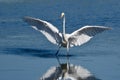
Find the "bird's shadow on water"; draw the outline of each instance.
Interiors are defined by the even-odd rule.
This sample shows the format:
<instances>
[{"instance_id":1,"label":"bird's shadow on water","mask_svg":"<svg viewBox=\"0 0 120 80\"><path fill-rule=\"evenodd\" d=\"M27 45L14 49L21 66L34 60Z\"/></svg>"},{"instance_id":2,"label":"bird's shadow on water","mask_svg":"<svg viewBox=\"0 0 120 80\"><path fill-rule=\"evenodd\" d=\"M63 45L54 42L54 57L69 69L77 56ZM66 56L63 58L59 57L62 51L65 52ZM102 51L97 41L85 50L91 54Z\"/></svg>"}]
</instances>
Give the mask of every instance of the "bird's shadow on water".
<instances>
[{"instance_id":1,"label":"bird's shadow on water","mask_svg":"<svg viewBox=\"0 0 120 80\"><path fill-rule=\"evenodd\" d=\"M7 48L2 51L4 51L3 54L7 54L10 55L8 54L14 55L27 56L37 57L46 58L56 58L56 54L55 56L56 50L52 50L40 49L24 48ZM60 54L60 52L58 56L61 57L66 57L67 55L65 54ZM69 57L75 57L75 55L68 55Z\"/></svg>"}]
</instances>

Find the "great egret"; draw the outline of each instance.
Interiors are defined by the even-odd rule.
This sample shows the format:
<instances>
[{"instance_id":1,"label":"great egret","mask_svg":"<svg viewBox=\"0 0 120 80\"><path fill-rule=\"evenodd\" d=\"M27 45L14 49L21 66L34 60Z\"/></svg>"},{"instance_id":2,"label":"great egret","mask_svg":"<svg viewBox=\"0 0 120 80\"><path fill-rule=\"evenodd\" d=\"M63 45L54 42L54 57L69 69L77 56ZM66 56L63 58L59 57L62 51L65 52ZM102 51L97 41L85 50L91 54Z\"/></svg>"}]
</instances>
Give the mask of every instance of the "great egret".
<instances>
[{"instance_id":1,"label":"great egret","mask_svg":"<svg viewBox=\"0 0 120 80\"><path fill-rule=\"evenodd\" d=\"M60 32L59 31L55 26L48 22L40 19L29 17L24 17L24 21L33 26L31 27L33 28L38 31L39 31L45 35L45 36L48 40L54 44L55 44L59 46L59 48L56 53L57 56L58 54L58 53L61 47L66 47L67 49L67 54L68 56L69 48L75 46L79 46L87 42L97 34L102 32L106 30L109 30L110 28L102 26L85 26L77 30L70 34L66 34L65 29L65 15L62 11L61 16L62 20L63 18L63 31L62 33Z\"/></svg>"}]
</instances>

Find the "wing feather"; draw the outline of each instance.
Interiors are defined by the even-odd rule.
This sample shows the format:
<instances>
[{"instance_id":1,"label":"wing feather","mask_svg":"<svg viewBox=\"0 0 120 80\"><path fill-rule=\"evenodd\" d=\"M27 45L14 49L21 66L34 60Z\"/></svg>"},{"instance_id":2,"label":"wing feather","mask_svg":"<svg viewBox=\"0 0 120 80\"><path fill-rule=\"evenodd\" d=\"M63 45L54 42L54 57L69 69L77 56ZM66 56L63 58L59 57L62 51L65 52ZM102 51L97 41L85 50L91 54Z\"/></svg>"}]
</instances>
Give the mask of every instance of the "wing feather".
<instances>
[{"instance_id":1,"label":"wing feather","mask_svg":"<svg viewBox=\"0 0 120 80\"><path fill-rule=\"evenodd\" d=\"M31 27L38 31L40 31L44 36L45 34L45 36L48 40L54 44L58 44L57 45L61 42L62 38L61 39L61 34L57 28L50 23L46 21L43 20L30 17L25 17L24 20L26 22L31 25L33 26Z\"/></svg>"},{"instance_id":2,"label":"wing feather","mask_svg":"<svg viewBox=\"0 0 120 80\"><path fill-rule=\"evenodd\" d=\"M100 26L85 26L77 30L70 34L70 36L68 40L70 44L71 48L73 46L79 46L87 42L92 38L94 37L92 36L96 36L95 35L102 32L106 30L109 30L111 28Z\"/></svg>"}]
</instances>

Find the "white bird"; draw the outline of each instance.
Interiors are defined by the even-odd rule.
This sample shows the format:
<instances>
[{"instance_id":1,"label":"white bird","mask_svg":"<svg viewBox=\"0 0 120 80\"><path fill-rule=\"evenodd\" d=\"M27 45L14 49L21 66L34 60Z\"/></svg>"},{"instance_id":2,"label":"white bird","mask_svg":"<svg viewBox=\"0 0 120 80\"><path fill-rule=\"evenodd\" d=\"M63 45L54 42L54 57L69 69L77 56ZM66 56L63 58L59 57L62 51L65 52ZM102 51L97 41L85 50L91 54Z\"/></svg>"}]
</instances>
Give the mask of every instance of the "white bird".
<instances>
[{"instance_id":1,"label":"white bird","mask_svg":"<svg viewBox=\"0 0 120 80\"><path fill-rule=\"evenodd\" d=\"M60 32L59 31L55 26L48 22L40 19L30 17L26 17L25 16L24 21L31 25L33 26L31 27L38 31L42 33L48 40L54 44L58 45L59 47L59 48L56 53L57 56L58 54L58 53L61 47L66 47L67 49L67 54L68 56L69 48L75 46L80 46L86 43L87 42L97 34L102 32L106 30L109 30L110 28L102 26L85 26L75 31L70 34L66 34L65 29L65 15L62 11L61 16L62 20L63 18L63 31L62 33Z\"/></svg>"}]
</instances>

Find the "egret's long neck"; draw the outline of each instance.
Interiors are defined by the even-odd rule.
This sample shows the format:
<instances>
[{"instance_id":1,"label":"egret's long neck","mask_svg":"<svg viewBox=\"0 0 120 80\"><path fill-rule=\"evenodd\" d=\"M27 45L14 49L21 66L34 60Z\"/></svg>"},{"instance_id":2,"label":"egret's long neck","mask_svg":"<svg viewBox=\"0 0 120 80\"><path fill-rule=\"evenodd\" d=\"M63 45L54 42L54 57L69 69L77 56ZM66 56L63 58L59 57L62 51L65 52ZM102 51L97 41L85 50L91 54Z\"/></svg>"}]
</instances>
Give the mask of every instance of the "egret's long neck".
<instances>
[{"instance_id":1,"label":"egret's long neck","mask_svg":"<svg viewBox=\"0 0 120 80\"><path fill-rule=\"evenodd\" d=\"M63 33L65 36L65 14L63 17Z\"/></svg>"}]
</instances>

